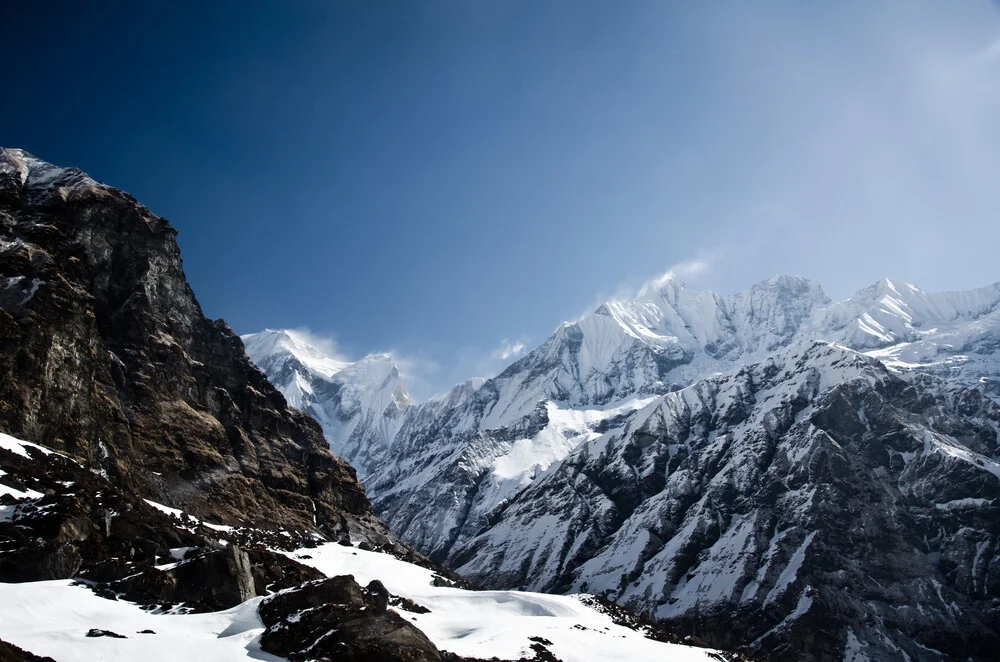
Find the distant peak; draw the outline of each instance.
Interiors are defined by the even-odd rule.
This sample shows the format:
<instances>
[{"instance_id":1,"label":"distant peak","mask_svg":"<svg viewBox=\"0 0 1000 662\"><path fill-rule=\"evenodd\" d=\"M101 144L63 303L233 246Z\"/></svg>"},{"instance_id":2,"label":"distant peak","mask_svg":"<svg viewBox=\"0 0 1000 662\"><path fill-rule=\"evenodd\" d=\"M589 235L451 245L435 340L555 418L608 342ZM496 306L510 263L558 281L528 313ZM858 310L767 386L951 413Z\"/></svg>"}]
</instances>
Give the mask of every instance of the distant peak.
<instances>
[{"instance_id":1,"label":"distant peak","mask_svg":"<svg viewBox=\"0 0 1000 662\"><path fill-rule=\"evenodd\" d=\"M679 275L671 270L662 275L652 279L643 284L639 291L637 298L641 299L658 295L675 293L680 290L686 289L686 285Z\"/></svg>"},{"instance_id":2,"label":"distant peak","mask_svg":"<svg viewBox=\"0 0 1000 662\"><path fill-rule=\"evenodd\" d=\"M798 287L805 287L818 286L817 282L798 275L777 274L759 282L756 286Z\"/></svg>"},{"instance_id":3,"label":"distant peak","mask_svg":"<svg viewBox=\"0 0 1000 662\"><path fill-rule=\"evenodd\" d=\"M829 299L818 282L798 275L775 275L753 285L749 290L750 293L765 292L785 293L798 298L807 299L819 303L828 303Z\"/></svg>"},{"instance_id":4,"label":"distant peak","mask_svg":"<svg viewBox=\"0 0 1000 662\"><path fill-rule=\"evenodd\" d=\"M855 296L862 299L873 298L880 298L885 296L898 297L903 297L910 296L921 293L923 291L916 286L897 279L892 279L885 277L870 286L859 291Z\"/></svg>"},{"instance_id":5,"label":"distant peak","mask_svg":"<svg viewBox=\"0 0 1000 662\"><path fill-rule=\"evenodd\" d=\"M248 354L253 362L260 365L269 358L281 355L286 355L292 357L310 371L325 379L329 379L335 374L350 365L350 362L323 349L304 332L291 329L266 329L260 332L241 336Z\"/></svg>"}]
</instances>

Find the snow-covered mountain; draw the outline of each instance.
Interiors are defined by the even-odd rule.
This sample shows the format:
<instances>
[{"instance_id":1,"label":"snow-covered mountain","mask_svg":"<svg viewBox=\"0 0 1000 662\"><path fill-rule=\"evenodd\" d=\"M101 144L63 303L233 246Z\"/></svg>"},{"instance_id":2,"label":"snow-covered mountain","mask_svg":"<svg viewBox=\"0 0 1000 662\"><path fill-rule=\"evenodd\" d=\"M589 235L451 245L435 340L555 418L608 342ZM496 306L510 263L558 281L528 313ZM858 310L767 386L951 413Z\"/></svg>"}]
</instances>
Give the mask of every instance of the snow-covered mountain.
<instances>
[{"instance_id":1,"label":"snow-covered mountain","mask_svg":"<svg viewBox=\"0 0 1000 662\"><path fill-rule=\"evenodd\" d=\"M561 325L545 343L491 379L466 382L441 398L409 407L379 428L354 427L349 441L332 439L350 450L376 510L397 534L433 558L494 586L566 591L589 587L711 636L706 624L738 608L766 614L718 645L748 645L755 651L784 647L790 656L866 649L873 657L938 659L909 645L918 626L948 631L946 608L902 624L881 607L852 606L882 625L849 630L844 611L822 611L838 629L828 640L802 640L819 604L844 598L811 562L817 548L873 577L868 558L841 554L831 531L851 524L855 514L880 533L866 544L899 547L907 565L922 553L934 561L918 567L930 584L900 573L882 576L909 598L885 597L894 609L916 604L929 587L941 585L965 616L983 625L976 641L991 640L997 625L980 600L998 540L992 527L978 527L971 557L943 547L941 536L898 524L913 518L950 529L956 517L995 518L988 492L996 488L996 403L983 395L1000 396L1000 283L968 292L931 293L886 279L843 301L832 302L816 283L797 277L775 277L731 297L691 289L669 274L630 300L610 300L582 319ZM833 484L823 506L775 495ZM882 516L855 499L856 492L892 493ZM945 475L960 475L970 483L961 496L944 495ZM834 394L846 389L861 413L855 426L839 427L852 412ZM818 514L833 499L841 504L840 517L820 528ZM860 472L852 484L816 461ZM867 419L862 401L877 400L880 419ZM798 527L794 536L769 530L777 525ZM785 557L794 538L804 556ZM919 531L924 548L909 544ZM790 487L788 471L801 477Z\"/></svg>"},{"instance_id":2,"label":"snow-covered mountain","mask_svg":"<svg viewBox=\"0 0 1000 662\"><path fill-rule=\"evenodd\" d=\"M329 356L313 345L305 334L292 330L269 330L242 336L249 357L284 395L289 404L311 415L321 424L332 449L350 462L364 475L380 461L402 423L403 414L412 403L391 356L387 354L373 354L353 363Z\"/></svg>"},{"instance_id":3,"label":"snow-covered mountain","mask_svg":"<svg viewBox=\"0 0 1000 662\"><path fill-rule=\"evenodd\" d=\"M905 381L873 359L835 344L817 343L807 347L784 350L766 359L659 397L608 425L607 431L582 444L473 527L449 549L445 562L466 576L488 584L561 592L594 591L651 613L722 646L744 645L778 659L819 659L821 651L845 659L982 659L997 639L996 597L1000 588L1000 407L981 392L921 374Z\"/></svg>"}]
</instances>

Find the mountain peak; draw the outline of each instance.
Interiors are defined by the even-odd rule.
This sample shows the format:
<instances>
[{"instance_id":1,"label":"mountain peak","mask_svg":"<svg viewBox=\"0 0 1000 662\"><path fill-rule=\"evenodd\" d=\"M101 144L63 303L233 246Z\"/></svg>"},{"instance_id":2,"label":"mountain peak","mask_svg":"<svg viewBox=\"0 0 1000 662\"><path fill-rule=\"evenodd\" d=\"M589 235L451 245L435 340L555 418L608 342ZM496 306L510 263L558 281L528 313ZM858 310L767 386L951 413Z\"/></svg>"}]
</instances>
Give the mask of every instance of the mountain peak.
<instances>
[{"instance_id":1,"label":"mountain peak","mask_svg":"<svg viewBox=\"0 0 1000 662\"><path fill-rule=\"evenodd\" d=\"M393 356L388 353L373 353L353 362L336 355L330 344L303 331L292 329L266 329L261 332L242 336L248 356L284 396L289 404L313 416L322 426L331 449L363 471L371 446L354 439L356 429L362 437L368 430L376 436L381 448L391 443L403 412L413 405Z\"/></svg>"},{"instance_id":2,"label":"mountain peak","mask_svg":"<svg viewBox=\"0 0 1000 662\"><path fill-rule=\"evenodd\" d=\"M636 298L640 300L650 298L661 298L665 297L676 298L676 293L687 288L686 284L678 274L672 271L669 271L658 277L650 280L642 285Z\"/></svg>"},{"instance_id":3,"label":"mountain peak","mask_svg":"<svg viewBox=\"0 0 1000 662\"><path fill-rule=\"evenodd\" d=\"M266 329L262 332L241 336L249 356L260 367L265 360L276 361L291 357L309 371L327 380L351 363L331 355L318 347L306 333L290 329Z\"/></svg>"},{"instance_id":4,"label":"mountain peak","mask_svg":"<svg viewBox=\"0 0 1000 662\"><path fill-rule=\"evenodd\" d=\"M805 293L809 292L817 294L824 298L822 286L817 281L797 275L779 275L772 276L753 285L750 289L785 290Z\"/></svg>"},{"instance_id":5,"label":"mountain peak","mask_svg":"<svg viewBox=\"0 0 1000 662\"><path fill-rule=\"evenodd\" d=\"M37 200L55 194L65 200L90 192L109 191L107 187L97 182L79 169L74 167L59 167L38 158L23 149L15 148L0 148L0 176L6 176L17 188L31 193L29 200Z\"/></svg>"},{"instance_id":6,"label":"mountain peak","mask_svg":"<svg viewBox=\"0 0 1000 662\"><path fill-rule=\"evenodd\" d=\"M888 276L883 278L869 286L857 292L854 298L863 299L879 299L886 296L897 298L908 298L922 295L923 291L916 286L897 279L890 279Z\"/></svg>"}]
</instances>

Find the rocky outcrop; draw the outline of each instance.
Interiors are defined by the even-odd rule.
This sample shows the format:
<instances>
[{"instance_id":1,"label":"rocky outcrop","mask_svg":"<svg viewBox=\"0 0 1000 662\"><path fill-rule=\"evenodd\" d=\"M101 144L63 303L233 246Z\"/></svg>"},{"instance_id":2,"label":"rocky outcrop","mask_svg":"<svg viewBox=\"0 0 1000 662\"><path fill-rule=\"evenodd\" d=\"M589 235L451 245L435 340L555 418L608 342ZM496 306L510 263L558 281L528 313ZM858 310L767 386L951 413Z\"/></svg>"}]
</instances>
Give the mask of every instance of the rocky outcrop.
<instances>
[{"instance_id":1,"label":"rocky outcrop","mask_svg":"<svg viewBox=\"0 0 1000 662\"><path fill-rule=\"evenodd\" d=\"M261 649L287 658L292 662L324 658L362 662L388 662L400 660L416 662L438 662L442 659L439 651L425 635L396 612L387 610L390 596L381 582L373 581L364 589L349 575L329 578L280 593L265 600L258 610L266 629L261 639Z\"/></svg>"},{"instance_id":2,"label":"rocky outcrop","mask_svg":"<svg viewBox=\"0 0 1000 662\"><path fill-rule=\"evenodd\" d=\"M127 194L95 182L77 169L53 167L20 150L0 150L0 430L64 452L106 474L116 486L218 522L259 524L300 530L317 526L335 534L349 530L384 541L386 530L376 521L352 468L331 453L316 422L291 408L244 355L242 342L223 321L205 318L184 276L174 229Z\"/></svg>"},{"instance_id":3,"label":"rocky outcrop","mask_svg":"<svg viewBox=\"0 0 1000 662\"><path fill-rule=\"evenodd\" d=\"M238 530L215 530L193 519L170 516L135 495L120 490L103 477L69 457L27 444L13 445L8 436L5 447L0 447L0 472L4 493L16 489L18 496L0 495L0 582L25 582L56 579L78 579L108 599L124 599L144 605L164 607L182 604L187 611L204 612L230 608L250 598L317 579L323 575L279 553L269 551ZM310 538L282 536L285 544L307 545Z\"/></svg>"}]
</instances>

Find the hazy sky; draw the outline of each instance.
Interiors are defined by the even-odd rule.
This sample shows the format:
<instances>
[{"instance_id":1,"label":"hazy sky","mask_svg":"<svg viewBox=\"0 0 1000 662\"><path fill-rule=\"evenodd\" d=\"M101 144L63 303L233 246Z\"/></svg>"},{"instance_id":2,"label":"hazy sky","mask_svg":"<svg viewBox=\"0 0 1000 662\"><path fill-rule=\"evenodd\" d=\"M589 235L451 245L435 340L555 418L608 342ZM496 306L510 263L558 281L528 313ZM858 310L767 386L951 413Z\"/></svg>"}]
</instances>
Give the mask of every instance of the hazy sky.
<instances>
[{"instance_id":1,"label":"hazy sky","mask_svg":"<svg viewBox=\"0 0 1000 662\"><path fill-rule=\"evenodd\" d=\"M154 3L115 4L2 3L5 55L0 141L61 165L77 165L102 181L127 190L177 227L188 275L207 315L225 318L239 332L302 326L330 339L348 357L390 349L402 356L414 391L421 397L477 373L488 373L544 339L557 324L676 265L692 286L732 293L777 272L817 278L838 299L888 274L932 290L968 288L1000 280L1000 8L986 0L786 2L399 2Z\"/></svg>"}]
</instances>

